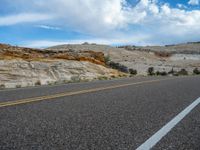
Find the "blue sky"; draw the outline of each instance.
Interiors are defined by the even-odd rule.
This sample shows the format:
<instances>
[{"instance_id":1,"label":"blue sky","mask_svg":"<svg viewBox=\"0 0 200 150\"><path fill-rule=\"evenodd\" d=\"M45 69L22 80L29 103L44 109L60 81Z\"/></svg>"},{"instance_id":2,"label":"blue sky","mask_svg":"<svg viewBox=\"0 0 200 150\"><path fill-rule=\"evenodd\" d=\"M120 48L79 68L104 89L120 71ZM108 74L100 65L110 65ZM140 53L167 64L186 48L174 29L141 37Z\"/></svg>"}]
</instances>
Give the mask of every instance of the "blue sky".
<instances>
[{"instance_id":1,"label":"blue sky","mask_svg":"<svg viewBox=\"0 0 200 150\"><path fill-rule=\"evenodd\" d=\"M0 43L8 43L14 45L34 47L46 47L54 45L72 43L82 43L86 41L92 43L115 45L133 44L134 45L159 45L172 44L193 41L200 41L200 0L100 0L48 0L48 2L45 0L0 0Z\"/></svg>"}]
</instances>

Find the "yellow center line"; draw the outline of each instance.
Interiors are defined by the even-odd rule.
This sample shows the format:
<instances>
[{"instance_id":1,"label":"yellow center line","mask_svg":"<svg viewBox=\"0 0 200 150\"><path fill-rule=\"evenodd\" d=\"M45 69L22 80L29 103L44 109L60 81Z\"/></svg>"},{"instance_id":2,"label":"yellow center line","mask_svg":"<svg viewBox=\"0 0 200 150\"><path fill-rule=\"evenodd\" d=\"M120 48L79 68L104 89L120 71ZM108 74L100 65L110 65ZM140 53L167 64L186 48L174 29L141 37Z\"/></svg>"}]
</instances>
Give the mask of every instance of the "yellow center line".
<instances>
[{"instance_id":1,"label":"yellow center line","mask_svg":"<svg viewBox=\"0 0 200 150\"><path fill-rule=\"evenodd\" d=\"M149 83L153 83L163 81L177 79L175 78L170 78L166 79L161 79L146 81L137 82L133 83L122 84L120 85L116 85L105 87L96 88L92 89L80 90L82 91L68 92L60 93L47 96L43 96L30 98L18 100L13 101L1 102L0 104L0 108L4 107L13 106L17 105L30 103L42 101L47 100L55 100L55 98L59 98L61 97L77 95L82 94L90 93L100 91L106 90L119 88L124 87L130 86L133 85L139 85Z\"/></svg>"}]
</instances>

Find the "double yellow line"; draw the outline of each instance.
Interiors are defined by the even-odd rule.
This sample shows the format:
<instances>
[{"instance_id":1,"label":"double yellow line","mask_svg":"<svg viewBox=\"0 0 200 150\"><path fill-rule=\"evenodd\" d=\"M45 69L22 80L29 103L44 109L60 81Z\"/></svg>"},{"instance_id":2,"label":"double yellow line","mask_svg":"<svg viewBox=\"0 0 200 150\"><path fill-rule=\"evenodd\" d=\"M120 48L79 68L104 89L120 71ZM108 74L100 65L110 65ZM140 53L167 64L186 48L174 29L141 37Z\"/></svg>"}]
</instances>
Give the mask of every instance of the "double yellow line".
<instances>
[{"instance_id":1,"label":"double yellow line","mask_svg":"<svg viewBox=\"0 0 200 150\"><path fill-rule=\"evenodd\" d=\"M119 88L124 87L130 86L133 85L139 85L143 84L159 82L162 81L176 79L174 78L167 78L169 79L152 80L148 81L144 81L132 83L123 84L119 85L116 85L105 87L96 88L92 89L88 89L79 91L71 92L67 92L45 96L30 98L18 100L13 101L1 102L0 104L0 108L4 107L13 106L17 105L30 103L42 101L47 100L55 100L57 98L63 97L76 95L90 93L100 91L106 90Z\"/></svg>"}]
</instances>

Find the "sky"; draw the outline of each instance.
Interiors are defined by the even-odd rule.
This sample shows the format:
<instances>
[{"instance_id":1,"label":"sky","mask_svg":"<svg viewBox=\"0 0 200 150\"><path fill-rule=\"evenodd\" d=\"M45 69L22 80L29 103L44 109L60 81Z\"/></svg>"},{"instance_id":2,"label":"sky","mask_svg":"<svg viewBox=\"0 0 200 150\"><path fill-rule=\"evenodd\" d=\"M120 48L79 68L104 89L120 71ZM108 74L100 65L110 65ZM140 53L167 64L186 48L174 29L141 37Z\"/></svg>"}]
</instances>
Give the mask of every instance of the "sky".
<instances>
[{"instance_id":1,"label":"sky","mask_svg":"<svg viewBox=\"0 0 200 150\"><path fill-rule=\"evenodd\" d=\"M47 0L0 0L0 43L5 43L19 46L36 47L42 48L62 44L72 44L88 42L93 43L113 45L163 45L180 43L200 41L200 0Z\"/></svg>"}]
</instances>

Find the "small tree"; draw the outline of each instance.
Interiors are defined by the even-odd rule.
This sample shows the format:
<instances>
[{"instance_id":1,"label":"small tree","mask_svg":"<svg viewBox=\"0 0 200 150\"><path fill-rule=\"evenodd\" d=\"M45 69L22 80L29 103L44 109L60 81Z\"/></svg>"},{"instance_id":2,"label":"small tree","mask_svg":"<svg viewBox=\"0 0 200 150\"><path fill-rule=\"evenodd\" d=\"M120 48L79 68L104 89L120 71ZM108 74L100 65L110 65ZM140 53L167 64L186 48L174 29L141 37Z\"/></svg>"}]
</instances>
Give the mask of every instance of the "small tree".
<instances>
[{"instance_id":1,"label":"small tree","mask_svg":"<svg viewBox=\"0 0 200 150\"><path fill-rule=\"evenodd\" d=\"M165 71L159 72L161 71L157 71L156 74L156 75L160 76L158 75L165 76L167 75L167 72Z\"/></svg>"},{"instance_id":2,"label":"small tree","mask_svg":"<svg viewBox=\"0 0 200 150\"><path fill-rule=\"evenodd\" d=\"M129 69L129 73L132 75L136 75L137 74L137 70L131 69Z\"/></svg>"},{"instance_id":3,"label":"small tree","mask_svg":"<svg viewBox=\"0 0 200 150\"><path fill-rule=\"evenodd\" d=\"M188 74L187 70L183 69L182 69L177 73L180 75L188 75Z\"/></svg>"},{"instance_id":4,"label":"small tree","mask_svg":"<svg viewBox=\"0 0 200 150\"><path fill-rule=\"evenodd\" d=\"M6 85L2 84L0 85L0 89L2 89L6 87L4 86Z\"/></svg>"},{"instance_id":5,"label":"small tree","mask_svg":"<svg viewBox=\"0 0 200 150\"><path fill-rule=\"evenodd\" d=\"M167 76L167 72L165 71L163 71L159 73L161 74L159 75L163 76Z\"/></svg>"},{"instance_id":6,"label":"small tree","mask_svg":"<svg viewBox=\"0 0 200 150\"><path fill-rule=\"evenodd\" d=\"M155 75L154 70L154 68L153 67L149 67L148 70L148 74L152 76L153 75Z\"/></svg>"},{"instance_id":7,"label":"small tree","mask_svg":"<svg viewBox=\"0 0 200 150\"><path fill-rule=\"evenodd\" d=\"M175 73L173 67L168 73L168 74L172 74L173 75Z\"/></svg>"},{"instance_id":8,"label":"small tree","mask_svg":"<svg viewBox=\"0 0 200 150\"><path fill-rule=\"evenodd\" d=\"M106 56L105 56L104 60L105 58L105 63L108 64L110 64L108 63L112 60L110 60L110 56L108 55Z\"/></svg>"},{"instance_id":9,"label":"small tree","mask_svg":"<svg viewBox=\"0 0 200 150\"><path fill-rule=\"evenodd\" d=\"M128 73L129 71L127 67L119 63L116 63L112 61L111 60L108 64L111 68L116 69L122 72Z\"/></svg>"},{"instance_id":10,"label":"small tree","mask_svg":"<svg viewBox=\"0 0 200 150\"><path fill-rule=\"evenodd\" d=\"M199 72L198 68L196 68L193 70L193 74L198 75L200 74L200 70Z\"/></svg>"},{"instance_id":11,"label":"small tree","mask_svg":"<svg viewBox=\"0 0 200 150\"><path fill-rule=\"evenodd\" d=\"M39 80L35 82L35 86L40 86L41 85L41 81Z\"/></svg>"}]
</instances>

